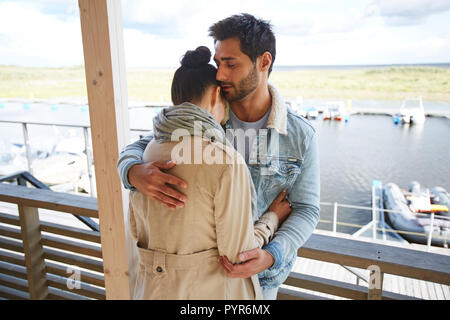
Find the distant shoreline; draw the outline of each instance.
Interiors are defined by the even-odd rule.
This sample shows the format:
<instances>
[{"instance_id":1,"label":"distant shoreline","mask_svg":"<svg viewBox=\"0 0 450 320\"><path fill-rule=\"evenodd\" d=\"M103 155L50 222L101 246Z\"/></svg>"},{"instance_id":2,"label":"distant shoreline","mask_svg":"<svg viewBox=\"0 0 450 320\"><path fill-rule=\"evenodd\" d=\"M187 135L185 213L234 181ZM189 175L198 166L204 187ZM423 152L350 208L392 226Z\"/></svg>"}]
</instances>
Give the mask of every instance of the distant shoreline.
<instances>
[{"instance_id":1,"label":"distant shoreline","mask_svg":"<svg viewBox=\"0 0 450 320\"><path fill-rule=\"evenodd\" d=\"M274 65L273 68L274 71L284 71L307 70L353 70L368 69L391 68L425 67L444 68L450 68L450 62L446 63L428 63L406 64L386 64L364 65L304 65L280 66Z\"/></svg>"},{"instance_id":2,"label":"distant shoreline","mask_svg":"<svg viewBox=\"0 0 450 320\"><path fill-rule=\"evenodd\" d=\"M275 66L270 76L269 81L276 85L285 98L292 99L301 96L305 99L323 99L330 98L337 99L370 100L401 100L407 97L413 97L422 96L424 101L435 101L450 102L450 63L435 63L433 64L352 65L320 66ZM83 66L60 68L31 68L0 65L0 98L45 99L69 97L75 98L87 97L85 71ZM138 101L171 101L170 87L175 69L157 69L127 68L127 77L128 99Z\"/></svg>"}]
</instances>

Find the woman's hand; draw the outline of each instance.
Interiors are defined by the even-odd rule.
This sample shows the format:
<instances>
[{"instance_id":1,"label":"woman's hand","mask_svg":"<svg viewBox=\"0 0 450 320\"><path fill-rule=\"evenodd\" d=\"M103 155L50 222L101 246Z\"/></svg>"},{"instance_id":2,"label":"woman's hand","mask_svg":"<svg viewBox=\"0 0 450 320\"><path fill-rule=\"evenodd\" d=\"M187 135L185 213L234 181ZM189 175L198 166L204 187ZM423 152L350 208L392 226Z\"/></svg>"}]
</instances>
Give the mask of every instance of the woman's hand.
<instances>
[{"instance_id":1,"label":"woman's hand","mask_svg":"<svg viewBox=\"0 0 450 320\"><path fill-rule=\"evenodd\" d=\"M290 214L292 210L292 209L289 202L285 197L286 197L286 190L284 189L275 199L269 207L267 211L271 211L275 212L278 217L280 226L284 221L285 221Z\"/></svg>"}]
</instances>

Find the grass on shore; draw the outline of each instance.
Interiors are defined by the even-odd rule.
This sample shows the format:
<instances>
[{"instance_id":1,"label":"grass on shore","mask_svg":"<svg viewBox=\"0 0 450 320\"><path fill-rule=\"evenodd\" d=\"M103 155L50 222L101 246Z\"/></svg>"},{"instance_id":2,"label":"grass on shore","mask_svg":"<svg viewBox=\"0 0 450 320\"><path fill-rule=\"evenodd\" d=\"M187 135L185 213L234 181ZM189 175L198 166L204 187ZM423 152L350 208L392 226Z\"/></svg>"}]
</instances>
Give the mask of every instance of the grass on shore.
<instances>
[{"instance_id":1,"label":"grass on shore","mask_svg":"<svg viewBox=\"0 0 450 320\"><path fill-rule=\"evenodd\" d=\"M406 97L422 96L424 100L443 101L450 102L450 69L431 67L388 67L373 69L352 69L273 71L270 77L270 81L277 85L284 96L288 98L294 98L299 95L306 99L336 98L341 99L369 99L400 100ZM0 98L23 98L28 99L37 98L41 99L54 98L78 98L87 96L84 72L84 67L80 66L68 68L30 68L11 66L0 66ZM127 69L128 98L133 101L157 102L163 100L170 101L170 88L174 70L146 69Z\"/></svg>"}]
</instances>

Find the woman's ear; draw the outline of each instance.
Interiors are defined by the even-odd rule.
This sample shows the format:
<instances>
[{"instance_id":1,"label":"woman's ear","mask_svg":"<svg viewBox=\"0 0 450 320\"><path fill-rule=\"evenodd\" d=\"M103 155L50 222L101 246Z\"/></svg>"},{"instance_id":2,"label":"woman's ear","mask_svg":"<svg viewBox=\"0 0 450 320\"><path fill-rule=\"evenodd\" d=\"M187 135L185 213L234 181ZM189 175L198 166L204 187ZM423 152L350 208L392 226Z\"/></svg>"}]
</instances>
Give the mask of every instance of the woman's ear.
<instances>
[{"instance_id":1,"label":"woman's ear","mask_svg":"<svg viewBox=\"0 0 450 320\"><path fill-rule=\"evenodd\" d=\"M218 86L214 88L213 87L211 94L211 99L210 103L211 109L215 109L214 108L219 100L220 99L221 91L220 93L221 88L222 87Z\"/></svg>"}]
</instances>

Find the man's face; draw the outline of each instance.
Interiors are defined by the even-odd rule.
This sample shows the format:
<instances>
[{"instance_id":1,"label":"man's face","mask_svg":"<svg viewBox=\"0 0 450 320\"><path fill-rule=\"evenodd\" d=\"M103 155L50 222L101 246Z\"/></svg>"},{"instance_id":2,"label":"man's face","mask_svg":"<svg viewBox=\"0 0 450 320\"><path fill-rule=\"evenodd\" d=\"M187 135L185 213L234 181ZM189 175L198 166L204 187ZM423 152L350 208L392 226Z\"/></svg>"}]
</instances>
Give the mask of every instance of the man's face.
<instances>
[{"instance_id":1,"label":"man's face","mask_svg":"<svg viewBox=\"0 0 450 320\"><path fill-rule=\"evenodd\" d=\"M256 89L259 83L260 76L255 64L251 60L251 59L240 50L240 40L237 38L231 38L221 41L217 41L215 45L215 53L214 60L217 64L218 70L216 78L220 83L223 95L229 102L238 101L243 99Z\"/></svg>"}]
</instances>

